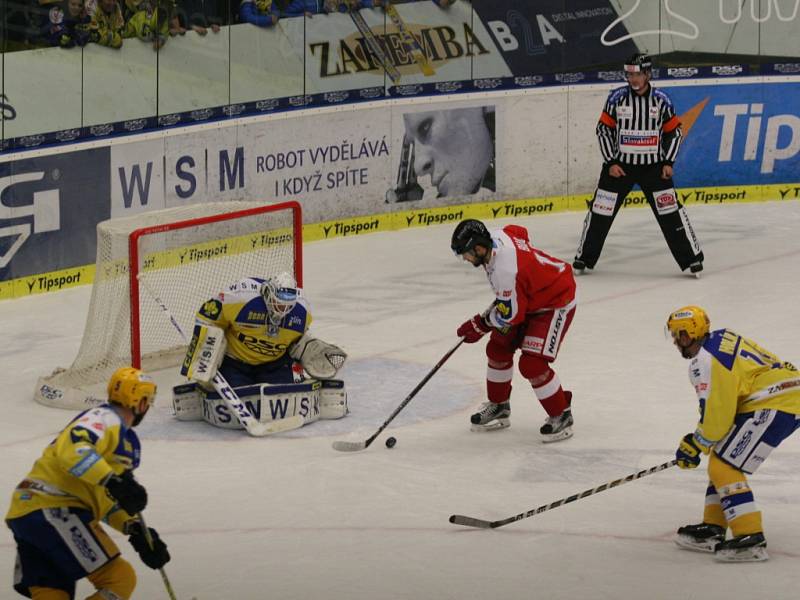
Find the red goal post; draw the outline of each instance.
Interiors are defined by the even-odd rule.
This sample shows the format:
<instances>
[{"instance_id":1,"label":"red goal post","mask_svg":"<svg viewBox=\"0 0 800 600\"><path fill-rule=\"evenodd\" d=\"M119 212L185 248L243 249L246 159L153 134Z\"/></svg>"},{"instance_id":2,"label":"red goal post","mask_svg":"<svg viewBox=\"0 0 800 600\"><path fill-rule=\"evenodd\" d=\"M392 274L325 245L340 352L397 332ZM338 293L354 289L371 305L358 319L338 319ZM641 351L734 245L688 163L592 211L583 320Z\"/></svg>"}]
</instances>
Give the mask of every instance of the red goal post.
<instances>
[{"instance_id":1,"label":"red goal post","mask_svg":"<svg viewBox=\"0 0 800 600\"><path fill-rule=\"evenodd\" d=\"M293 201L267 205L254 202L231 201L199 204L142 213L135 216L105 221L97 225L97 258L92 295L80 349L71 367L58 370L38 380L34 396L39 403L60 408L83 409L105 401L103 385L117 367L131 365L149 372L178 366L185 352L185 344L155 299L140 287L143 281L157 295L187 334L191 332L195 314L203 302L215 296L229 284L248 276L268 277L287 270L302 286L302 216L300 204Z\"/></svg>"}]
</instances>

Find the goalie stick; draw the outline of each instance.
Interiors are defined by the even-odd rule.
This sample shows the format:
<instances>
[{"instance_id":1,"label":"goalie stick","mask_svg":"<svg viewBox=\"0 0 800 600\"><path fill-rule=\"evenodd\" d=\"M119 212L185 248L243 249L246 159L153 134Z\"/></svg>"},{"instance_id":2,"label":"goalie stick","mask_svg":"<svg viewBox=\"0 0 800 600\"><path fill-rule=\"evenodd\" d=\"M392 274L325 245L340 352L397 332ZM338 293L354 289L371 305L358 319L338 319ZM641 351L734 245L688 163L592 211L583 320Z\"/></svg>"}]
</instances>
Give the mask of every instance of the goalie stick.
<instances>
[{"instance_id":1,"label":"goalie stick","mask_svg":"<svg viewBox=\"0 0 800 600\"><path fill-rule=\"evenodd\" d=\"M396 8L390 0L384 5L384 9L397 29L399 33L406 51L410 54L419 67L423 74L428 77L436 74L426 54L415 36L407 27Z\"/></svg>"},{"instance_id":2,"label":"goalie stick","mask_svg":"<svg viewBox=\"0 0 800 600\"><path fill-rule=\"evenodd\" d=\"M352 20L361 34L368 48L381 64L387 74L395 85L400 82L401 74L382 49L378 40L368 25L359 11L348 6L348 12Z\"/></svg>"},{"instance_id":3,"label":"goalie stick","mask_svg":"<svg viewBox=\"0 0 800 600\"><path fill-rule=\"evenodd\" d=\"M305 423L303 416L295 415L282 419L262 423L253 416L248 409L218 370L212 380L212 384L229 409L239 420L245 428L248 434L255 437L261 437L272 434L297 429ZM167 306L139 273L138 279L140 283L168 318L185 343L189 344L187 337Z\"/></svg>"},{"instance_id":4,"label":"goalie stick","mask_svg":"<svg viewBox=\"0 0 800 600\"><path fill-rule=\"evenodd\" d=\"M563 498L531 510L501 520L491 521L460 515L451 515L448 522L460 525L478 528L497 528L544 512L623 484L666 469L678 464L676 460L670 461L607 483L571 496Z\"/></svg>"},{"instance_id":5,"label":"goalie stick","mask_svg":"<svg viewBox=\"0 0 800 600\"><path fill-rule=\"evenodd\" d=\"M332 446L335 450L347 452L359 451L367 448L388 425L414 397L419 391L431 378L460 346L464 342L464 338L459 338L459 340L436 364L383 423L374 434L362 442L335 441Z\"/></svg>"}]
</instances>

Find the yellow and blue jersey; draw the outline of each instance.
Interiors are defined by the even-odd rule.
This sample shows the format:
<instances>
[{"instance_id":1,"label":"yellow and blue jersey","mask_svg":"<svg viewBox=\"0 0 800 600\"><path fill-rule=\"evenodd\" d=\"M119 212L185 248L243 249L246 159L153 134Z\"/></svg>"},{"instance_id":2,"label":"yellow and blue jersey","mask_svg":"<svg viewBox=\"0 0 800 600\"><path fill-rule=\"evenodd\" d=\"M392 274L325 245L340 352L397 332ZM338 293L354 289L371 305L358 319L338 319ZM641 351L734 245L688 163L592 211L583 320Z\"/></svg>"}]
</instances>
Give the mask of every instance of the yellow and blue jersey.
<instances>
[{"instance_id":1,"label":"yellow and blue jersey","mask_svg":"<svg viewBox=\"0 0 800 600\"><path fill-rule=\"evenodd\" d=\"M689 377L699 399L700 418L695 436L702 445L709 447L724 437L730 429L737 414L747 413L763 409L773 409L800 416L800 372L790 363L782 360L754 342L727 329L712 331L701 349L689 364Z\"/></svg>"},{"instance_id":2,"label":"yellow and blue jersey","mask_svg":"<svg viewBox=\"0 0 800 600\"><path fill-rule=\"evenodd\" d=\"M28 474L14 491L6 519L15 519L40 509L73 507L89 509L97 520L105 519L116 529L123 531L124 523L133 517L118 507L115 502L108 494L102 482L112 473L119 475L138 466L140 458L140 443L133 429L126 427L118 413L111 406L106 404L83 412L76 416L45 449Z\"/></svg>"},{"instance_id":3,"label":"yellow and blue jersey","mask_svg":"<svg viewBox=\"0 0 800 600\"><path fill-rule=\"evenodd\" d=\"M312 321L310 310L301 290L299 288L297 302L290 312L274 327L269 326L267 305L261 294L261 288L265 280L258 278L246 278L229 286L227 290L216 297L205 302L196 315L196 322L202 325L212 325L224 330L227 344L226 354L239 361L249 365L261 365L277 361L285 356L289 347L306 332Z\"/></svg>"}]
</instances>

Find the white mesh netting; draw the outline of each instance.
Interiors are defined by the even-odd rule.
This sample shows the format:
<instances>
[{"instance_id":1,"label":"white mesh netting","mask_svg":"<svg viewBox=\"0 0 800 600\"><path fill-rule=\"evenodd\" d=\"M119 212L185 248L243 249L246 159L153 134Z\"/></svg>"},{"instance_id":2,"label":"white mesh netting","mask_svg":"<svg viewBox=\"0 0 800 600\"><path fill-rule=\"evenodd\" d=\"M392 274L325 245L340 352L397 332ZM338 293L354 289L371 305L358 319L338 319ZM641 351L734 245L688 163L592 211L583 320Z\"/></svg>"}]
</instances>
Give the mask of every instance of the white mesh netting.
<instances>
[{"instance_id":1,"label":"white mesh netting","mask_svg":"<svg viewBox=\"0 0 800 600\"><path fill-rule=\"evenodd\" d=\"M195 314L205 300L212 298L230 283L247 276L265 277L286 271L298 277L300 256L295 256L295 239L299 238L301 225L290 207L276 210L262 203L246 202L219 202L194 205L139 214L133 217L108 220L97 225L97 261L90 305L80 349L71 367L57 370L36 382L35 399L43 404L63 408L84 408L106 400L91 390L106 382L116 368L135 363L131 353L131 335L139 340L142 369L152 371L179 365L185 351L184 340L146 288L152 290L169 310L185 334L190 337ZM129 236L137 229L158 226L158 231L140 236L138 266L133 266L141 282L138 300L132 294L129 275ZM175 227L175 223L213 216L209 223ZM140 325L138 333L131 330L131 310L138 312ZM258 208L257 214L231 217L231 213Z\"/></svg>"}]
</instances>

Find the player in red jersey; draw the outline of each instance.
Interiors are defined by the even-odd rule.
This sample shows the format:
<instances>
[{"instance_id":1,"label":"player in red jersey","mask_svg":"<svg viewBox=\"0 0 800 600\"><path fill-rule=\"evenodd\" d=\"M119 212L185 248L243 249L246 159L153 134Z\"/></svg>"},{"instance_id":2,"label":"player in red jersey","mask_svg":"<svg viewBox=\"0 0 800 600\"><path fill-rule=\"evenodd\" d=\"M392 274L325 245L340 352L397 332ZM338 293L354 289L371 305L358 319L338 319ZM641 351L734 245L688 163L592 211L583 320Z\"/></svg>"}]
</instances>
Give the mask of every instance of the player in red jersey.
<instances>
[{"instance_id":1,"label":"player in red jersey","mask_svg":"<svg viewBox=\"0 0 800 600\"><path fill-rule=\"evenodd\" d=\"M521 374L530 382L535 394L548 416L540 431L544 442L560 441L572 436L571 392L563 390L560 380L551 366L574 316L576 285L570 265L535 248L530 242L527 230L522 226L510 225L490 233L481 221L470 219L459 222L452 236L451 249L475 267L484 267L495 297L490 308L462 324L456 333L468 343L474 343L491 332L486 348L487 359L487 401L471 418L473 431L500 429L510 426L510 398L514 356L517 350L521 351L518 367Z\"/></svg>"}]
</instances>

